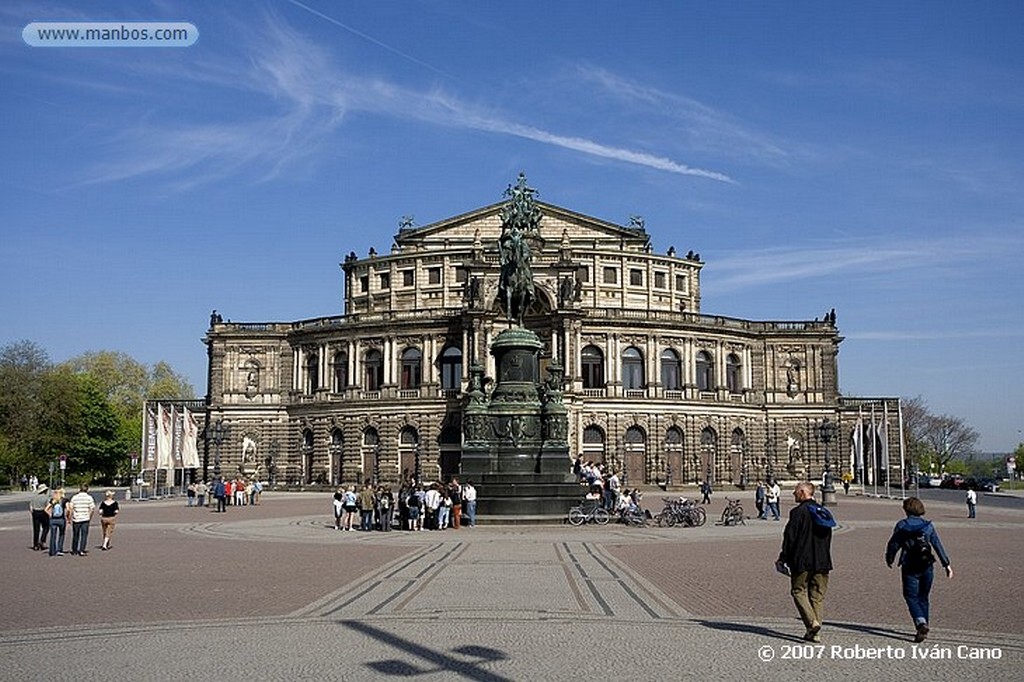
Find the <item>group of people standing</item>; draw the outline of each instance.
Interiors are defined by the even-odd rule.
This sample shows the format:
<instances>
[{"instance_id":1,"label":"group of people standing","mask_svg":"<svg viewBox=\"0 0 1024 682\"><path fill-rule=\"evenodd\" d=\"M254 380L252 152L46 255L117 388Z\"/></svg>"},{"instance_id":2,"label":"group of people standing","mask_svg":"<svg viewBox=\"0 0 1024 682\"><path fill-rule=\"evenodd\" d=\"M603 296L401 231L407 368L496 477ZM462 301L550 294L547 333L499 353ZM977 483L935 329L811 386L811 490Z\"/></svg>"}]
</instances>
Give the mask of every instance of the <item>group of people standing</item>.
<instances>
[{"instance_id":1,"label":"group of people standing","mask_svg":"<svg viewBox=\"0 0 1024 682\"><path fill-rule=\"evenodd\" d=\"M88 540L91 521L98 510L103 536L101 550L105 551L112 548L111 541L120 507L112 490L106 491L104 499L98 506L89 493L89 485L82 485L74 496L67 499L64 488L49 489L45 484L37 484L34 495L28 506L32 519L33 535L32 550L37 551L48 550L49 556L64 556L66 529L70 522L72 529L72 541L71 554L77 556L88 556Z\"/></svg>"},{"instance_id":2,"label":"group of people standing","mask_svg":"<svg viewBox=\"0 0 1024 682\"><path fill-rule=\"evenodd\" d=\"M402 485L396 493L387 484L375 486L368 479L357 493L355 486L341 487L333 495L334 529L344 531L354 531L358 520L358 531L389 531L396 527L405 530L443 530L447 528L459 529L463 525L476 526L477 492L471 480L462 485L456 477L447 483L437 482L426 485L411 479Z\"/></svg>"},{"instance_id":3,"label":"group of people standing","mask_svg":"<svg viewBox=\"0 0 1024 682\"><path fill-rule=\"evenodd\" d=\"M824 621L823 610L830 572L833 568L831 553L832 527L836 524L828 511L814 501L815 485L805 480L797 484L793 492L796 505L790 512L783 536L782 547L776 562L776 569L790 577L791 596L806 629L804 639L811 642L820 642L820 631ZM900 568L902 593L915 627L914 642L923 642L929 632L929 597L934 577L934 562L938 560L948 578L954 577L951 562L931 521L926 519L924 503L916 497L909 497L901 504L906 517L896 524L885 548L884 561L890 569L895 561Z\"/></svg>"},{"instance_id":4,"label":"group of people standing","mask_svg":"<svg viewBox=\"0 0 1024 682\"><path fill-rule=\"evenodd\" d=\"M212 483L208 485L205 481L196 482L189 485L187 489L187 506L205 507L216 506L215 512L226 512L227 506L237 506L260 505L263 484L257 480L247 480L241 477L231 478L216 477Z\"/></svg>"}]
</instances>

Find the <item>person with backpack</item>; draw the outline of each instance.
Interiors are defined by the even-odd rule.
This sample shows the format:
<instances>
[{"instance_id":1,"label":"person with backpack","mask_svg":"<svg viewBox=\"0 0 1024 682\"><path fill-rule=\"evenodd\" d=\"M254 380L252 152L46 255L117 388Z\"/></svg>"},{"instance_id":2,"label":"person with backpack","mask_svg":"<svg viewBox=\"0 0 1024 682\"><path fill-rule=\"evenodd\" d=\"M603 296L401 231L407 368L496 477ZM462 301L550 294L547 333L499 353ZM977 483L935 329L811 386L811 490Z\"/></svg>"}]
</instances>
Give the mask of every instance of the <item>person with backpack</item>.
<instances>
[{"instance_id":1,"label":"person with backpack","mask_svg":"<svg viewBox=\"0 0 1024 682\"><path fill-rule=\"evenodd\" d=\"M898 564L901 569L902 592L916 629L914 641L919 643L924 641L929 631L929 595L933 582L935 553L949 578L953 578L953 573L948 556L931 521L924 518L925 510L923 502L915 497L908 497L902 505L906 518L897 523L887 544L885 555L886 564L891 569L898 550L900 554Z\"/></svg>"},{"instance_id":2,"label":"person with backpack","mask_svg":"<svg viewBox=\"0 0 1024 682\"><path fill-rule=\"evenodd\" d=\"M63 487L53 491L50 501L44 508L49 517L50 529L49 556L64 556L64 543L68 510Z\"/></svg>"}]
</instances>

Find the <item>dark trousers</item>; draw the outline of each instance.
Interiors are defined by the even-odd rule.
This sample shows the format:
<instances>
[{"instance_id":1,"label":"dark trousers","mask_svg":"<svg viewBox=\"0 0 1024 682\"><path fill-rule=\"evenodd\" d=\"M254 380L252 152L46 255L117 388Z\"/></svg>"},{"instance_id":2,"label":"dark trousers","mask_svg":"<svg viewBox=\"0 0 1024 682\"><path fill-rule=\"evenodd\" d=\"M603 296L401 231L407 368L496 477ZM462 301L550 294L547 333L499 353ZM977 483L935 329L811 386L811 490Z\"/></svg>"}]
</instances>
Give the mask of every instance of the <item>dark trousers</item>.
<instances>
[{"instance_id":1,"label":"dark trousers","mask_svg":"<svg viewBox=\"0 0 1024 682\"><path fill-rule=\"evenodd\" d=\"M42 549L46 547L50 526L50 516L43 510L32 510L33 536L33 549Z\"/></svg>"},{"instance_id":2,"label":"dark trousers","mask_svg":"<svg viewBox=\"0 0 1024 682\"><path fill-rule=\"evenodd\" d=\"M81 554L87 551L87 546L89 530L89 521L72 522L72 553Z\"/></svg>"},{"instance_id":3,"label":"dark trousers","mask_svg":"<svg viewBox=\"0 0 1024 682\"><path fill-rule=\"evenodd\" d=\"M227 501L226 496L222 495L217 497L217 512L226 512Z\"/></svg>"}]
</instances>

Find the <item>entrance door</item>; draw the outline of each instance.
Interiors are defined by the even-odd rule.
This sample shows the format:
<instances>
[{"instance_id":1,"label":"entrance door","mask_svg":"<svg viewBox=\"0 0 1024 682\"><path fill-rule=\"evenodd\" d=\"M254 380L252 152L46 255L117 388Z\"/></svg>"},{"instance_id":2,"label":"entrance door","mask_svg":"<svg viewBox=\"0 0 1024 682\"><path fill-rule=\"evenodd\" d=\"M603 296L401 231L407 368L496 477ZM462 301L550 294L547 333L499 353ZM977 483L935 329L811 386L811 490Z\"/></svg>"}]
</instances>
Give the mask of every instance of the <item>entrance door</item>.
<instances>
[{"instance_id":1,"label":"entrance door","mask_svg":"<svg viewBox=\"0 0 1024 682\"><path fill-rule=\"evenodd\" d=\"M623 473L627 484L633 486L646 483L646 438L643 430L635 426L627 429L625 436L624 469Z\"/></svg>"}]
</instances>

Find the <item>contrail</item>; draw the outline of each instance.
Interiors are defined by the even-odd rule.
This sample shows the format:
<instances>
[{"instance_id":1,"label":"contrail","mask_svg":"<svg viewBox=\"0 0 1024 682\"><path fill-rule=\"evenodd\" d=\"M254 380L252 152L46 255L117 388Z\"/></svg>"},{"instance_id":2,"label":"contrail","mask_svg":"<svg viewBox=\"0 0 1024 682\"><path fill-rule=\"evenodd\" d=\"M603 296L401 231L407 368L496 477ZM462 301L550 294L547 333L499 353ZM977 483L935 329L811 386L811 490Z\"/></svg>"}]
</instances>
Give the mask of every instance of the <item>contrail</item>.
<instances>
[{"instance_id":1,"label":"contrail","mask_svg":"<svg viewBox=\"0 0 1024 682\"><path fill-rule=\"evenodd\" d=\"M456 78L450 74L386 44L360 31L316 10L296 0L286 0L291 4L300 8L334 25L368 41L411 62L421 66L447 78Z\"/></svg>"}]
</instances>

